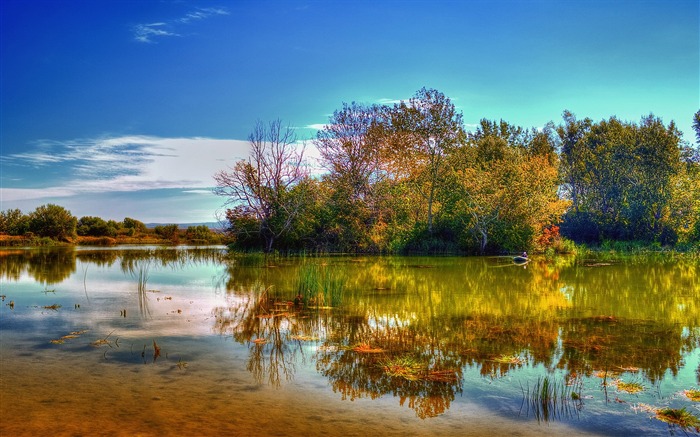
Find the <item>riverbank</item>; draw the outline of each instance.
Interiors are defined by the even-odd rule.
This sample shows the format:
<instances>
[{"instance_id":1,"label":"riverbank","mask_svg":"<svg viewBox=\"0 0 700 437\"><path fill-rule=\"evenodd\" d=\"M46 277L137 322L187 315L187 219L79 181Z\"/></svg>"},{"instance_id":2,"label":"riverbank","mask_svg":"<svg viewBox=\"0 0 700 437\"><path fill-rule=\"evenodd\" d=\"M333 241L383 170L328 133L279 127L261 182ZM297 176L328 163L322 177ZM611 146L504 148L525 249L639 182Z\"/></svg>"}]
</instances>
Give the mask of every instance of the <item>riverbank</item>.
<instances>
[{"instance_id":1,"label":"riverbank","mask_svg":"<svg viewBox=\"0 0 700 437\"><path fill-rule=\"evenodd\" d=\"M61 241L47 237L29 236L20 236L0 235L0 248L5 247L47 247L70 246L112 246L129 244L134 245L159 245L190 244L194 245L201 244L225 244L223 236L215 239L195 239L179 238L175 239L169 238L163 238L153 234L133 236L122 235L115 237L101 237L79 236Z\"/></svg>"}]
</instances>

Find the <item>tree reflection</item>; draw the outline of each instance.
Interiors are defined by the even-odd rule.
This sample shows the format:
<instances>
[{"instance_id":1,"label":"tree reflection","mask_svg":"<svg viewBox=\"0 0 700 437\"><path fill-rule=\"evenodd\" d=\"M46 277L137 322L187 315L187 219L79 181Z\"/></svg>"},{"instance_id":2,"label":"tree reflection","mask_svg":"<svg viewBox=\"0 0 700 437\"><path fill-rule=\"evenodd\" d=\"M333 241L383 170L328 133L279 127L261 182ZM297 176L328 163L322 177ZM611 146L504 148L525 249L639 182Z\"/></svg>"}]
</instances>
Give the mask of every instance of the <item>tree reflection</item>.
<instances>
[{"instance_id":1,"label":"tree reflection","mask_svg":"<svg viewBox=\"0 0 700 437\"><path fill-rule=\"evenodd\" d=\"M341 270L335 276L344 278L342 299L332 308L299 308L290 304L301 280L308 282L308 270L301 267L310 260L270 259L255 263L234 263L229 266L227 283L229 306L215 309L216 331L250 347L249 368L258 381L277 385L293 377L295 359L304 358L302 343L313 340L316 369L343 399L376 398L391 394L423 419L444 413L462 390L462 373L468 368L476 368L483 377L500 378L519 367L540 365L547 369L562 369L569 379L600 372L638 371L653 384L662 379L668 370L675 376L683 364L683 356L700 347L696 309L698 294L697 282L684 264L665 266L665 270L655 272L644 265L620 265L608 270L590 268L575 262L548 263L543 260L532 262L528 269L498 269L500 262L487 259L386 258L338 258L318 259L316 269L322 277L325 269ZM674 293L675 282L686 287L682 293ZM658 281L665 274L670 281Z\"/></svg>"}]
</instances>

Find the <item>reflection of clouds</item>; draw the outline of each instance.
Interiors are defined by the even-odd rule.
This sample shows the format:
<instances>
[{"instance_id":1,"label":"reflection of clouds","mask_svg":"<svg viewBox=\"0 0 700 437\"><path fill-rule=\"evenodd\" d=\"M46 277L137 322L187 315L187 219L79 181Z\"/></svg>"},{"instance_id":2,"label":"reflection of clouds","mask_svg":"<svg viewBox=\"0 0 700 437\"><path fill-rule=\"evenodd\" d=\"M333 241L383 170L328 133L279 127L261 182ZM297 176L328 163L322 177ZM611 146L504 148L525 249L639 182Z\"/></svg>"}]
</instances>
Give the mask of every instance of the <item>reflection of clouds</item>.
<instances>
[{"instance_id":1,"label":"reflection of clouds","mask_svg":"<svg viewBox=\"0 0 700 437\"><path fill-rule=\"evenodd\" d=\"M212 310L225 304L225 297L215 291L215 283L206 284L198 275L179 276L182 282L176 285L157 281L148 281L146 296L151 316L144 318L139 314L139 296L136 279L124 273L116 265L109 267L89 267L83 284L83 271L79 269L66 280L51 287L56 289L54 293L41 293L42 289L26 271L22 273L17 281L13 281L9 292L4 290L2 294L7 294L6 303L15 300L15 309L12 315L14 323L37 327L49 323L56 330L89 329L84 338L103 338L112 332L112 336L127 339L168 337L199 337L212 335ZM43 306L58 303L62 306L57 311L45 310ZM67 332L55 332L54 337L67 334ZM125 308L127 317L122 317L121 313Z\"/></svg>"}]
</instances>

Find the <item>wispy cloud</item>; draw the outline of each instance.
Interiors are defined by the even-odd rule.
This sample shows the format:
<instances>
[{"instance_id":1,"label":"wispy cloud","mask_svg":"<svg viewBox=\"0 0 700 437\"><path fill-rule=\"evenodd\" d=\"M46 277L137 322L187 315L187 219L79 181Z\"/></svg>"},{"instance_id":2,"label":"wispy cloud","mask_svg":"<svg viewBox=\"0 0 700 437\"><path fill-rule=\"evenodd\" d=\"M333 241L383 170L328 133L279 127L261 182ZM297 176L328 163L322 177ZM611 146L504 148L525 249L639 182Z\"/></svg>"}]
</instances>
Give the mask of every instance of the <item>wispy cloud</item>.
<instances>
[{"instance_id":1,"label":"wispy cloud","mask_svg":"<svg viewBox=\"0 0 700 437\"><path fill-rule=\"evenodd\" d=\"M155 42L155 38L160 37L166 37L181 36L167 28L171 27L166 23L158 22L160 23L140 24L134 26L134 37L138 42L149 43Z\"/></svg>"},{"instance_id":2,"label":"wispy cloud","mask_svg":"<svg viewBox=\"0 0 700 437\"><path fill-rule=\"evenodd\" d=\"M204 20L214 16L229 15L229 11L224 8L198 8L187 13L183 16L170 20L144 24L138 24L133 27L134 39L139 42L146 43L154 43L159 39L167 37L178 37L183 35L178 30L181 25L185 25Z\"/></svg>"}]
</instances>

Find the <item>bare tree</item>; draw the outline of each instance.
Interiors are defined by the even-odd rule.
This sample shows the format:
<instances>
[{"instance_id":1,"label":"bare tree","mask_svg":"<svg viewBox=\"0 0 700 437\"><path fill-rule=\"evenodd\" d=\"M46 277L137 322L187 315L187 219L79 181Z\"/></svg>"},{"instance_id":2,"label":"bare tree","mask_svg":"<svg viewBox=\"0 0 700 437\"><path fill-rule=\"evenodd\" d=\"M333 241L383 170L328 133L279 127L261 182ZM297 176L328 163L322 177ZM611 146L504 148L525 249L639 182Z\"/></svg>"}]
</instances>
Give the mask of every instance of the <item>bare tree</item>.
<instances>
[{"instance_id":1,"label":"bare tree","mask_svg":"<svg viewBox=\"0 0 700 437\"><path fill-rule=\"evenodd\" d=\"M246 227L237 227L235 218L252 220L258 225L256 230L265 242L264 251L271 252L275 241L289 229L300 210L302 198L290 195L291 189L308 175L303 163L304 145L299 150L294 130L289 126L283 126L281 121L277 119L266 124L259 120L248 139L251 147L250 158L238 161L231 169L217 172L214 176L217 185L213 193L226 197L225 206L234 206L226 211L232 233L246 232Z\"/></svg>"}]
</instances>

